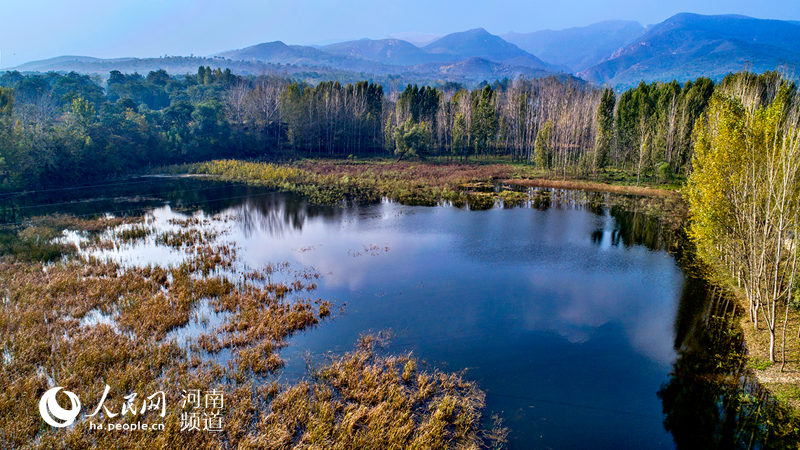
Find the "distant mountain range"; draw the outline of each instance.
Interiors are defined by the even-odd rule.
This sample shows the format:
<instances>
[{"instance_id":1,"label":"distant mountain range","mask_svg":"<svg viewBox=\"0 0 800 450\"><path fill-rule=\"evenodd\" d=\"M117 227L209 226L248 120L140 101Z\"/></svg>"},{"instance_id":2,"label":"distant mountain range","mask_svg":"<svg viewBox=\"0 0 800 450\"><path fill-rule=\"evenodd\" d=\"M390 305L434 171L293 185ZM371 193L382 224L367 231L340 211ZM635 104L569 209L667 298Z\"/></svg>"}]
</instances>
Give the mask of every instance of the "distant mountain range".
<instances>
[{"instance_id":1,"label":"distant mountain range","mask_svg":"<svg viewBox=\"0 0 800 450\"><path fill-rule=\"evenodd\" d=\"M800 61L800 22L761 19L732 15L707 16L682 12L658 24L645 27L634 21L605 21L583 27L508 34L497 36L481 28L435 37L429 36L415 44L399 38L354 40L321 46L288 45L280 41L263 43L240 49L224 51L208 57L125 58L104 59L81 56L65 56L27 63L13 69L23 71L74 71L106 76L110 70L145 72L162 68L172 73L194 73L199 65L225 67L242 74L277 73L311 81L329 78L345 81L368 79L379 81L432 83L446 81L474 84L480 81L514 77L577 76L597 84L624 87L644 81L686 80L706 76L717 79L730 72L746 69L758 72L786 68L791 75Z\"/></svg>"},{"instance_id":2,"label":"distant mountain range","mask_svg":"<svg viewBox=\"0 0 800 450\"><path fill-rule=\"evenodd\" d=\"M578 27L555 31L551 30L545 30L528 33L511 33L501 36L506 40L535 55L570 72L578 72L598 63L609 57L614 51L642 35L645 29L640 23L632 21L605 21L583 27Z\"/></svg>"}]
</instances>

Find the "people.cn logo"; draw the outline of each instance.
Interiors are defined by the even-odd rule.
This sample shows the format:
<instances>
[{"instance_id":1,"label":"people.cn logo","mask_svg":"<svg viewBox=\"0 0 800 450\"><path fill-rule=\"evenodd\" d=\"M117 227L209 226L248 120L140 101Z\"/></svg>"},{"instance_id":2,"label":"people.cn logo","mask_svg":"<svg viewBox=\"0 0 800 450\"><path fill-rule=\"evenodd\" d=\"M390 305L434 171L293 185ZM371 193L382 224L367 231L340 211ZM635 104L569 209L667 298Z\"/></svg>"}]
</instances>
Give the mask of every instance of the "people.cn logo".
<instances>
[{"instance_id":1,"label":"people.cn logo","mask_svg":"<svg viewBox=\"0 0 800 450\"><path fill-rule=\"evenodd\" d=\"M44 393L39 402L39 407L40 415L47 424L57 428L62 428L73 424L81 409L81 404L77 395L68 391L63 391L67 396L71 403L71 409L63 409L58 403L56 399L56 395L63 387L54 387Z\"/></svg>"}]
</instances>

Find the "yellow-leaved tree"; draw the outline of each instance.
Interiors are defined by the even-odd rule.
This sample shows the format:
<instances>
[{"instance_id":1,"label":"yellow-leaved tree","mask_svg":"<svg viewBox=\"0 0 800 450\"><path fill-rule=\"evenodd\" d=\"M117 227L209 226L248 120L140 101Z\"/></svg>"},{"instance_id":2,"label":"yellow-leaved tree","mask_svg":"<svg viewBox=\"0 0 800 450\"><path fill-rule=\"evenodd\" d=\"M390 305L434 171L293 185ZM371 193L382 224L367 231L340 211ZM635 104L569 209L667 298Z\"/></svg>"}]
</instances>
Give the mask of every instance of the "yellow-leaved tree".
<instances>
[{"instance_id":1,"label":"yellow-leaved tree","mask_svg":"<svg viewBox=\"0 0 800 450\"><path fill-rule=\"evenodd\" d=\"M697 121L693 169L685 193L690 209L689 235L696 245L699 256L720 276L741 289L747 301L749 316L756 330L763 319L770 336L769 353L771 362L775 361L776 322L783 310L784 333L784 349L786 323L797 270L798 196L800 189L800 128L798 124L798 110L792 90L783 85L768 105L746 104L739 99L715 94L704 117Z\"/></svg>"}]
</instances>

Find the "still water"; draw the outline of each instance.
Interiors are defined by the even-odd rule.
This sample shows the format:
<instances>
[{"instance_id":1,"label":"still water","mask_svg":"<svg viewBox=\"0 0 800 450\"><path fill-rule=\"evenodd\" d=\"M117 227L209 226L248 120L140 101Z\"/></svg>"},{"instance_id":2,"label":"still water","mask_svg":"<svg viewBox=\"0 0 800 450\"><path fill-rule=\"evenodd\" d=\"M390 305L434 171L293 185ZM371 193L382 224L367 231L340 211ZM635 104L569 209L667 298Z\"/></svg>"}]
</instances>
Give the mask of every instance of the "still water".
<instances>
[{"instance_id":1,"label":"still water","mask_svg":"<svg viewBox=\"0 0 800 450\"><path fill-rule=\"evenodd\" d=\"M450 206L428 207L406 206L387 201L377 204L319 208L296 196L249 187L192 179L143 179L138 184L107 187L99 197L97 191L52 193L26 198L19 214L36 215L59 211L79 214L144 212L155 227L167 227L170 218L191 216L227 217L225 239L237 244L239 260L252 268L284 261L297 268L313 268L321 274L314 296L333 301L341 310L314 328L292 336L281 354L288 364L277 376L289 382L305 375L307 366L321 360L328 352L341 353L352 349L361 333L389 330L391 338L387 352L413 352L430 369L461 371L487 393L487 415L498 414L510 429L511 448L674 448L673 436L665 429L660 389L667 383L676 359L676 320L686 278L674 257L657 246L657 240L637 237L631 213L603 206L588 207L561 192L559 201L525 207L471 211ZM170 253L149 243L127 249L114 256L137 264L169 263Z\"/></svg>"}]
</instances>

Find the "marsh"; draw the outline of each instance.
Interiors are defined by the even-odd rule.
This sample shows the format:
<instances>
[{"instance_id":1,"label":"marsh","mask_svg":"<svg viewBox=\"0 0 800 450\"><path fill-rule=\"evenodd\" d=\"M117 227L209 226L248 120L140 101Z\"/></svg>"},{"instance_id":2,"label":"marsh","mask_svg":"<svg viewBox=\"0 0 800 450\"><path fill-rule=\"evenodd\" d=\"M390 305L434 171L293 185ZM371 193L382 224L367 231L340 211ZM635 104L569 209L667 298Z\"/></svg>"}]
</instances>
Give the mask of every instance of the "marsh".
<instances>
[{"instance_id":1,"label":"marsh","mask_svg":"<svg viewBox=\"0 0 800 450\"><path fill-rule=\"evenodd\" d=\"M697 298L676 255L665 250L673 239L657 218L623 208L610 194L530 188L529 202L474 211L444 203L437 206L407 206L386 199L371 203L346 202L336 206L313 205L301 196L246 185L183 177L139 179L106 188L100 197L92 189L33 194L16 200L15 211L25 211L34 221L55 213L83 216L110 214L136 216L134 223L112 226L102 232L114 244L81 248L84 257L131 268L176 267L186 261L181 248L205 241L211 246L232 249L228 264L216 265L210 274L234 277L259 269L269 285L289 287L293 278L305 279L294 291L309 307L308 324L291 330L281 344L269 344L266 353L276 352L277 357L259 364L242 351L235 362L263 375L260 382L298 383L308 378L308 367L318 367L331 357L348 352L366 332L389 336L380 352L412 356L421 369L458 373L485 392L484 421L496 413L509 430L509 447L623 447L674 448L675 442L664 423L667 406L659 392L674 380L674 370L685 335L679 335L680 309ZM160 325L157 336L172 341L198 359L228 364L233 353L205 339L235 320L235 308L225 311L198 300L178 326ZM82 325L117 325L113 313L106 315L93 311ZM82 235L66 231L64 240L79 243Z\"/></svg>"}]
</instances>

